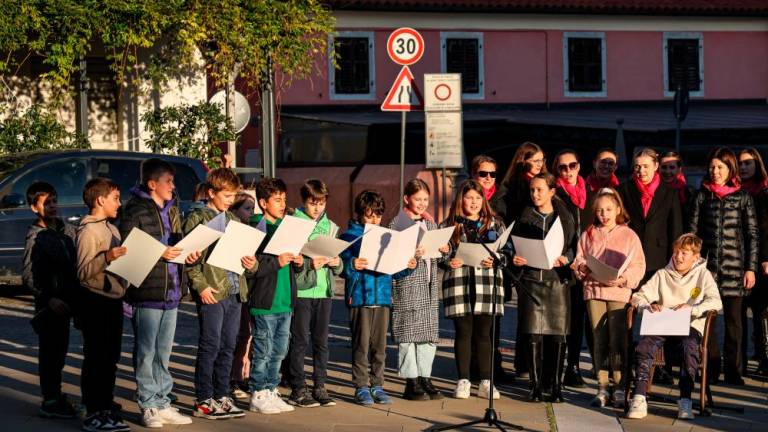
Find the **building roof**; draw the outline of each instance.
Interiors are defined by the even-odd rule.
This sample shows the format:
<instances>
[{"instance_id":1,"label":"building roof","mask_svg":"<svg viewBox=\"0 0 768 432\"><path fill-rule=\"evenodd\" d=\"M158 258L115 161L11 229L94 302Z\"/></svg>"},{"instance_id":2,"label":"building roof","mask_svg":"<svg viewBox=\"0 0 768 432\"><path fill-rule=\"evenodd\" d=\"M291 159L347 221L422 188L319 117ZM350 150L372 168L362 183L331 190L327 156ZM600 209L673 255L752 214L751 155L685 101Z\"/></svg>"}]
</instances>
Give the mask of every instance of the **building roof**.
<instances>
[{"instance_id":1,"label":"building roof","mask_svg":"<svg viewBox=\"0 0 768 432\"><path fill-rule=\"evenodd\" d=\"M333 9L342 10L416 11L427 12L504 12L527 13L579 13L602 14L658 15L736 16L768 16L768 1L764 0L326 0Z\"/></svg>"}]
</instances>

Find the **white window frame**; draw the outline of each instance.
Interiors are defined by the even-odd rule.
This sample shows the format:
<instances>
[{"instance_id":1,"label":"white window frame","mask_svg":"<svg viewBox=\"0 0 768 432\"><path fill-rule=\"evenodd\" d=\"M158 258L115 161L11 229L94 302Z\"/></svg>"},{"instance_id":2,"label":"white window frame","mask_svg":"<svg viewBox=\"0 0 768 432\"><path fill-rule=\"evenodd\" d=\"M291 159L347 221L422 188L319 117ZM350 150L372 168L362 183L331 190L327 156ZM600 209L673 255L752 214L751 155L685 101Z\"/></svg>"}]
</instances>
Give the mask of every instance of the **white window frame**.
<instances>
[{"instance_id":1,"label":"white window frame","mask_svg":"<svg viewBox=\"0 0 768 432\"><path fill-rule=\"evenodd\" d=\"M370 31L341 31L329 36L328 51L328 58L329 96L331 100L376 100L375 71L374 32ZM336 70L333 62L334 42L336 37L354 37L359 38L364 37L368 39L369 48L368 52L369 72L369 92L352 94L346 93L337 93L335 89L335 76Z\"/></svg>"},{"instance_id":2,"label":"white window frame","mask_svg":"<svg viewBox=\"0 0 768 432\"><path fill-rule=\"evenodd\" d=\"M447 50L446 39L474 39L478 40L478 76L479 84L477 93L466 93L462 88L462 99L473 100L485 100L484 88L484 36L482 32L440 32L440 44L441 48L440 52L441 68L441 73L447 73Z\"/></svg>"},{"instance_id":3,"label":"white window frame","mask_svg":"<svg viewBox=\"0 0 768 432\"><path fill-rule=\"evenodd\" d=\"M699 68L700 90L688 92L690 97L705 97L704 64L704 40L703 33L699 32L664 32L662 44L663 70L663 89L665 97L674 97L674 90L668 88L669 78L668 65L669 61L668 46L668 40L681 39L697 39L699 50Z\"/></svg>"},{"instance_id":4,"label":"white window frame","mask_svg":"<svg viewBox=\"0 0 768 432\"><path fill-rule=\"evenodd\" d=\"M580 98L594 98L607 97L608 80L607 73L607 66L606 41L605 32L563 32L563 39L562 48L563 56L563 88L565 97ZM601 40L601 60L602 90L591 92L578 91L574 92L569 90L569 47L568 42L569 38L592 38Z\"/></svg>"}]
</instances>

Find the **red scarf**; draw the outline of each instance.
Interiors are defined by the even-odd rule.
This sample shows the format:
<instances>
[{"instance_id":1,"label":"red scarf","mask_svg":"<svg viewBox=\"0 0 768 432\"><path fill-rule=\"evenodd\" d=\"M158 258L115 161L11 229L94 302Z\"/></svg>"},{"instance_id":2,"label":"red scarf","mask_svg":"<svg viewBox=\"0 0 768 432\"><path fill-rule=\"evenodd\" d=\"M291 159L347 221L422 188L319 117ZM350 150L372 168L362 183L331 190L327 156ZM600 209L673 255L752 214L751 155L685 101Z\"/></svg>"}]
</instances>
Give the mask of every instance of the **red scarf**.
<instances>
[{"instance_id":1,"label":"red scarf","mask_svg":"<svg viewBox=\"0 0 768 432\"><path fill-rule=\"evenodd\" d=\"M731 181L732 185L724 184L726 185L717 185L708 181L703 182L701 185L714 194L720 199L722 199L727 196L740 190L741 188L741 183L735 178Z\"/></svg>"},{"instance_id":2,"label":"red scarf","mask_svg":"<svg viewBox=\"0 0 768 432\"><path fill-rule=\"evenodd\" d=\"M484 189L484 194L487 201L491 201L490 200L495 193L496 191L496 186L494 183L491 188L487 189Z\"/></svg>"},{"instance_id":3,"label":"red scarf","mask_svg":"<svg viewBox=\"0 0 768 432\"><path fill-rule=\"evenodd\" d=\"M562 178L558 176L557 183L558 187L562 188L569 196L574 205L581 209L585 209L586 200L587 198L586 183L582 176L577 176L577 181L575 185L572 185Z\"/></svg>"},{"instance_id":4,"label":"red scarf","mask_svg":"<svg viewBox=\"0 0 768 432\"><path fill-rule=\"evenodd\" d=\"M527 184L529 184L532 179L534 176L535 175L529 172L525 172L523 176L522 177Z\"/></svg>"},{"instance_id":5,"label":"red scarf","mask_svg":"<svg viewBox=\"0 0 768 432\"><path fill-rule=\"evenodd\" d=\"M671 183L667 183L667 186L674 190L678 191L678 194L680 202L683 206L686 202L685 190L687 185L686 179L682 173L678 173Z\"/></svg>"},{"instance_id":6,"label":"red scarf","mask_svg":"<svg viewBox=\"0 0 768 432\"><path fill-rule=\"evenodd\" d=\"M768 188L768 177L761 182L757 182L752 179L743 180L741 187L746 191L753 197L757 195L765 189Z\"/></svg>"},{"instance_id":7,"label":"red scarf","mask_svg":"<svg viewBox=\"0 0 768 432\"><path fill-rule=\"evenodd\" d=\"M638 190L641 194L641 202L643 209L643 216L647 217L654 195L661 182L658 172L655 172L653 177L650 183L646 185L647 184L642 183L636 174L633 177L634 182Z\"/></svg>"},{"instance_id":8,"label":"red scarf","mask_svg":"<svg viewBox=\"0 0 768 432\"><path fill-rule=\"evenodd\" d=\"M419 215L418 216L414 213L407 207L403 207L403 211L412 219L419 218L429 221L434 222L434 218L426 211L425 211Z\"/></svg>"},{"instance_id":9,"label":"red scarf","mask_svg":"<svg viewBox=\"0 0 768 432\"><path fill-rule=\"evenodd\" d=\"M619 185L619 181L617 177L613 175L608 179L602 179L597 177L594 172L589 174L585 182L589 185L591 192L597 192L601 189L606 187L615 188Z\"/></svg>"}]
</instances>

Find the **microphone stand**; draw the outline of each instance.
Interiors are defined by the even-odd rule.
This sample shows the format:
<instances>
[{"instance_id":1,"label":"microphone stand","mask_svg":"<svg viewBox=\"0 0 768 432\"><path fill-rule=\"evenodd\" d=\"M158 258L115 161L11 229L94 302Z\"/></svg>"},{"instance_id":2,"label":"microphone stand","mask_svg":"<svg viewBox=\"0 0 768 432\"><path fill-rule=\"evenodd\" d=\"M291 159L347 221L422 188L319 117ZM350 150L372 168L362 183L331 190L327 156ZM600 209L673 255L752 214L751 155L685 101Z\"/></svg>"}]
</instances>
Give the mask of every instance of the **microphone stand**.
<instances>
[{"instance_id":1,"label":"microphone stand","mask_svg":"<svg viewBox=\"0 0 768 432\"><path fill-rule=\"evenodd\" d=\"M444 431L458 429L462 429L476 425L486 424L490 427L495 427L502 431L506 431L505 427L516 430L524 430L523 426L502 421L494 408L493 399L493 391L495 387L494 370L494 362L495 350L491 348L490 361L490 390L488 396L488 408L486 408L484 417L478 420L431 429L434 431ZM498 269L507 270L503 268L501 260L496 255L484 242L479 242L489 254L493 261L492 267L493 271L492 308L492 324L491 341L495 340L496 328L496 318L497 304L496 300L498 292L497 279ZM530 296L530 292L523 290L526 294ZM535 299L531 299L535 302L538 303ZM493 347L493 341L490 345Z\"/></svg>"}]
</instances>

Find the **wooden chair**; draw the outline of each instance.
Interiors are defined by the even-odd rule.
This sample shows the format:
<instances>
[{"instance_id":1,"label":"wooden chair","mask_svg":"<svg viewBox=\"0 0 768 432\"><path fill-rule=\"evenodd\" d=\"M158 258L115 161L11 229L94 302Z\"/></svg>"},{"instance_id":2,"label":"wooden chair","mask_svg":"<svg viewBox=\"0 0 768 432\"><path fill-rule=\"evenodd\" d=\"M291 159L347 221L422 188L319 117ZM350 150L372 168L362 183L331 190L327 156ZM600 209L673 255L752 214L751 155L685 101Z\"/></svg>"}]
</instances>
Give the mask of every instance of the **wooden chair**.
<instances>
[{"instance_id":1,"label":"wooden chair","mask_svg":"<svg viewBox=\"0 0 768 432\"><path fill-rule=\"evenodd\" d=\"M700 354L700 361L698 370L700 378L699 401L699 414L705 416L710 416L713 403L711 391L708 381L707 371L708 357L708 343L713 331L718 312L714 310L710 310L705 313L706 320L705 321L704 332L699 346ZM630 305L627 311L627 348L625 366L625 412L629 410L631 376L633 372L632 367L634 355L633 343L633 327L636 308ZM651 393L652 389L654 374L657 367L662 367L665 363L664 350L662 346L657 352L650 370L647 394Z\"/></svg>"}]
</instances>

